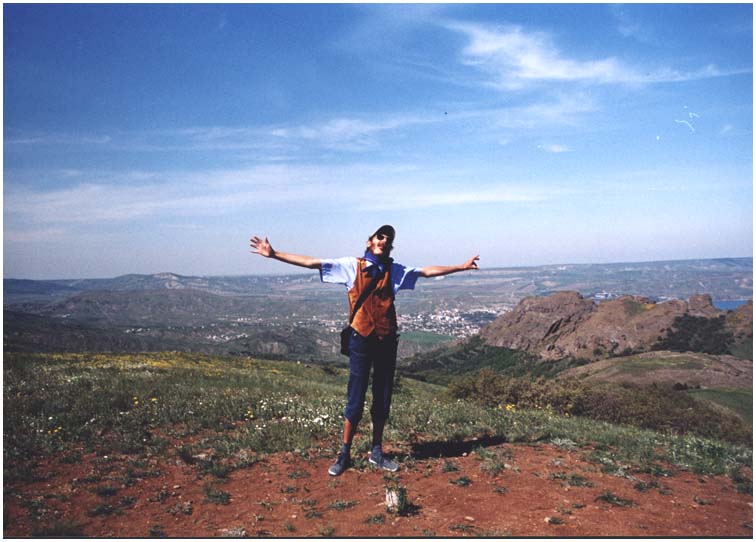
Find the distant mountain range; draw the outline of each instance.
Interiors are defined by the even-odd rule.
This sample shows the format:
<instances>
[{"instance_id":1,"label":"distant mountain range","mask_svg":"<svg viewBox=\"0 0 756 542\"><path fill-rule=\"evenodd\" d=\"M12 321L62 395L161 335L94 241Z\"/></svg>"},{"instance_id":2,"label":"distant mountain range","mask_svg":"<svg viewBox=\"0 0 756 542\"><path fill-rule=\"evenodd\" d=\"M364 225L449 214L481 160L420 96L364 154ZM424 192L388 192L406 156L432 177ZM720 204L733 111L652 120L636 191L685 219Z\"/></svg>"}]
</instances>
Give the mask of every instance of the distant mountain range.
<instances>
[{"instance_id":1,"label":"distant mountain range","mask_svg":"<svg viewBox=\"0 0 756 542\"><path fill-rule=\"evenodd\" d=\"M139 291L168 290L193 290L221 295L258 295L268 293L278 285L286 284L290 285L315 283L320 281L317 275L247 276L225 277L207 277L185 276L172 273L158 273L149 275L129 274L111 278L89 279L36 280L20 279L3 279L4 304L26 301L39 301L68 296L76 293L96 291Z\"/></svg>"},{"instance_id":2,"label":"distant mountain range","mask_svg":"<svg viewBox=\"0 0 756 542\"><path fill-rule=\"evenodd\" d=\"M642 295L657 298L687 298L698 293L709 293L715 299L748 299L752 297L753 260L749 257L694 260L598 264L570 264L507 268L484 268L474 273L454 275L423 284L422 289L435 291L448 289L458 285L475 290L476 285L486 292L493 290L505 297L516 296L515 303L526 295L544 295L555 291L576 290L585 295ZM36 280L5 278L3 282L4 305L26 301L43 301L88 291L182 290L196 290L221 295L266 295L273 292L310 291L323 290L317 273L278 275L218 276L187 276L167 272L154 274L131 274L110 278L86 279Z\"/></svg>"},{"instance_id":3,"label":"distant mountain range","mask_svg":"<svg viewBox=\"0 0 756 542\"><path fill-rule=\"evenodd\" d=\"M338 353L336 338L348 312L345 288L321 283L316 272L304 274L256 276L202 277L165 273L146 275L130 274L112 278L49 280L4 279L4 349L23 351L109 351L176 350L211 353L256 355L327 362L345 361ZM434 322L460 321L462 326L481 325L480 321L464 320L471 314L518 314L517 304L527 297L547 297L555 292L569 290L584 298L581 303L612 307L625 294L645 296L661 306L665 300L707 293L715 300L743 300L752 297L752 258L732 258L728 259L606 264L552 265L527 268L484 269L419 282L415 291L404 292L397 298L398 312L408 317L400 346L400 357L430 350L450 339L448 328ZM616 355L635 345L612 330L609 322L595 334L602 340L576 350L564 349L565 354L591 357L594 351ZM575 314L561 322L547 340L563 336ZM561 355L564 339L553 341L553 354ZM599 322L606 309L599 309L590 321ZM537 312L527 311L531 319ZM547 329L536 331L547 335Z\"/></svg>"}]
</instances>

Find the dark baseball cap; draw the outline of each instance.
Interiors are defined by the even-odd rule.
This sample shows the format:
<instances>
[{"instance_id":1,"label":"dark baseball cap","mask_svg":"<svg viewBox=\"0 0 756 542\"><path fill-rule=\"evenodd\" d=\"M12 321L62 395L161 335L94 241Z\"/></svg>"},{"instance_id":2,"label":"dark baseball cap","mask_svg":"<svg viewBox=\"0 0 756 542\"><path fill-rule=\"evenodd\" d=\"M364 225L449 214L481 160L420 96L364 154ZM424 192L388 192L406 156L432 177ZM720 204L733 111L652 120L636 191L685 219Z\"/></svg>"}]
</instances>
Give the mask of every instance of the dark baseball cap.
<instances>
[{"instance_id":1,"label":"dark baseball cap","mask_svg":"<svg viewBox=\"0 0 756 542\"><path fill-rule=\"evenodd\" d=\"M376 236L380 234L386 234L392 242L395 238L395 229L390 225L383 225L372 235L370 237L371 239Z\"/></svg>"}]
</instances>

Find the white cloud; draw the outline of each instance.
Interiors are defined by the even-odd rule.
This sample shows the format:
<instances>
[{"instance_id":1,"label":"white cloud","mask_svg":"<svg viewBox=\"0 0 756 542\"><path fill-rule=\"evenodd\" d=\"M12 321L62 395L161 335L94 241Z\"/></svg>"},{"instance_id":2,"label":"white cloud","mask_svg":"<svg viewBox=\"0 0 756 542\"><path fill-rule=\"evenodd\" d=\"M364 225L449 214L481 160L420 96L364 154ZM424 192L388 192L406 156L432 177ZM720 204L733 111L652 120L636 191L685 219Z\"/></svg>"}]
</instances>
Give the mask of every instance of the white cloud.
<instances>
[{"instance_id":1,"label":"white cloud","mask_svg":"<svg viewBox=\"0 0 756 542\"><path fill-rule=\"evenodd\" d=\"M5 195L5 222L14 239L22 239L24 235L35 236L37 231L54 232L70 224L88 228L126 222L145 223L158 219L165 222L177 217L192 217L199 219L280 206L317 205L323 208L338 208L355 204L352 192L345 187L357 184L380 187L363 207L374 209L405 209L492 202L525 202L543 199L543 195L535 189L473 182L461 188L435 185L429 180L436 173L399 164L367 164L337 165L324 166L300 165L268 165L236 170L209 170L189 173L178 171L153 175L151 182L133 183L134 178L145 179L151 175L140 172L108 175L107 182L93 178L72 187L51 190L9 189Z\"/></svg>"},{"instance_id":2,"label":"white cloud","mask_svg":"<svg viewBox=\"0 0 756 542\"><path fill-rule=\"evenodd\" d=\"M4 144L13 145L68 145L77 146L82 145L86 146L93 145L104 145L112 142L111 136L107 135L98 135L48 134L28 134L26 135L18 135L9 137L4 139Z\"/></svg>"},{"instance_id":3,"label":"white cloud","mask_svg":"<svg viewBox=\"0 0 756 542\"><path fill-rule=\"evenodd\" d=\"M731 124L726 124L720 129L719 133L720 135L724 135L729 133L733 131L735 127Z\"/></svg>"},{"instance_id":4,"label":"white cloud","mask_svg":"<svg viewBox=\"0 0 756 542\"><path fill-rule=\"evenodd\" d=\"M441 119L418 115L406 115L404 116L396 116L380 121L369 119L342 117L334 118L321 123L316 123L291 127L281 127L270 130L270 134L278 138L288 140L312 142L322 147L343 150L361 150L372 147L377 143L373 137L381 133L393 131L424 123L437 122Z\"/></svg>"},{"instance_id":5,"label":"white cloud","mask_svg":"<svg viewBox=\"0 0 756 542\"><path fill-rule=\"evenodd\" d=\"M542 201L552 196L538 189L519 186L513 183L503 183L493 186L481 185L477 187L475 183L466 186L449 186L443 187L435 186L431 189L415 186L399 185L393 186L389 185L387 189L373 195L370 202L357 205L366 210L397 210L452 206L456 207L474 204L525 203Z\"/></svg>"},{"instance_id":6,"label":"white cloud","mask_svg":"<svg viewBox=\"0 0 756 542\"><path fill-rule=\"evenodd\" d=\"M469 40L462 52L465 63L483 70L493 76L492 85L507 89L517 89L538 81L579 81L610 82L625 81L638 78L636 74L620 64L614 57L588 61L580 61L567 58L556 48L549 35L541 32L527 32L516 26L494 28L479 24L465 23L451 23L448 27L452 30L465 34Z\"/></svg>"},{"instance_id":7,"label":"white cloud","mask_svg":"<svg viewBox=\"0 0 756 542\"><path fill-rule=\"evenodd\" d=\"M742 73L750 73L750 69L736 70L722 70L712 64L691 72L682 72L669 68L640 69L627 65L615 57L582 60L570 58L554 44L552 37L544 32L529 32L518 26L496 27L475 23L452 22L445 25L451 30L463 34L469 39L462 51L463 62L488 74L490 78L489 84L500 89L511 90L521 89L537 83L550 82L581 82L599 84L626 84L630 85L677 82Z\"/></svg>"},{"instance_id":8,"label":"white cloud","mask_svg":"<svg viewBox=\"0 0 756 542\"><path fill-rule=\"evenodd\" d=\"M561 153L570 152L573 150L569 147L564 145L558 144L542 144L537 146L538 148L551 153Z\"/></svg>"}]
</instances>

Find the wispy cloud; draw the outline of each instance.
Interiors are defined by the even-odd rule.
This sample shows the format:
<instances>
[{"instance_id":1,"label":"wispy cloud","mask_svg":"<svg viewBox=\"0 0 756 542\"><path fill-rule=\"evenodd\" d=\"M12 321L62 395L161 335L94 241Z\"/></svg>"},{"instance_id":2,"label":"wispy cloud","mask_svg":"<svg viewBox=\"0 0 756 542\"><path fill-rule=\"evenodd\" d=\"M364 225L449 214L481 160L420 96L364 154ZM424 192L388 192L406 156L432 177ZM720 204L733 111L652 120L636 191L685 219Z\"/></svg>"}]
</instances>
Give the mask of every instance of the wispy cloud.
<instances>
[{"instance_id":1,"label":"wispy cloud","mask_svg":"<svg viewBox=\"0 0 756 542\"><path fill-rule=\"evenodd\" d=\"M750 72L750 69L734 70L722 70L714 65L708 65L693 71L683 72L667 67L649 69L633 67L612 56L587 60L571 58L555 44L553 38L546 32L528 31L519 26L492 26L476 23L448 22L447 29L466 35L468 41L462 52L462 62L489 75L488 85L501 89L518 90L538 83L559 82L579 82L597 84L625 84L632 85L676 82Z\"/></svg>"},{"instance_id":2,"label":"wispy cloud","mask_svg":"<svg viewBox=\"0 0 756 542\"><path fill-rule=\"evenodd\" d=\"M400 112L388 116L382 113L364 113L340 116L301 124L256 126L195 126L183 128L119 133L117 139L55 134L18 135L14 139L6 140L6 144L34 146L54 145L60 147L70 145L91 146L94 153L106 143L108 151L135 152L233 152L258 151L260 159L287 160L297 156L301 158L306 151L326 150L350 153L361 153L381 147L389 138L406 136L413 129L444 123L448 129L449 125L468 126L472 123L480 123L479 134L491 129L533 128L577 123L582 116L598 109L591 97L585 94L562 92L552 97L523 104L501 107L488 107L465 103L444 105L448 112L439 109L431 112L424 110Z\"/></svg>"},{"instance_id":3,"label":"wispy cloud","mask_svg":"<svg viewBox=\"0 0 756 542\"><path fill-rule=\"evenodd\" d=\"M373 197L369 203L359 204L364 210L400 210L450 206L456 207L475 204L482 204L525 203L542 201L551 197L539 189L525 188L507 183L502 183L497 186L461 186L440 188L435 186L433 190L396 185L395 189L385 190ZM394 197L396 193L402 193L402 198Z\"/></svg>"},{"instance_id":4,"label":"wispy cloud","mask_svg":"<svg viewBox=\"0 0 756 542\"><path fill-rule=\"evenodd\" d=\"M542 32L528 32L519 26L495 27L470 23L450 23L447 28L463 34L468 38L468 42L462 51L462 60L468 65L476 67L492 76L491 85L507 89L517 89L541 81L583 81L606 82L626 81L638 77L612 57L589 61L579 61L568 58L554 45L550 36Z\"/></svg>"},{"instance_id":5,"label":"wispy cloud","mask_svg":"<svg viewBox=\"0 0 756 542\"><path fill-rule=\"evenodd\" d=\"M5 222L12 236L5 239L21 240L25 236L36 237L35 231L56 231L69 225L87 226L168 219L179 217L201 217L223 216L252 209L268 209L272 206L318 205L322 208L339 208L347 204L354 205L352 192L344 189L350 182L382 187L371 199L368 207L374 209L405 209L492 202L524 202L542 200L545 194L533 189L510 184L472 183L461 189L457 186L428 187L428 176L435 173L399 164L355 164L351 165L271 165L239 169L160 173L151 174L152 181L132 184L133 174L109 175L106 182L98 182L96 177L64 189L9 189L5 195ZM136 177L146 178L145 172L136 172Z\"/></svg>"},{"instance_id":6,"label":"wispy cloud","mask_svg":"<svg viewBox=\"0 0 756 542\"><path fill-rule=\"evenodd\" d=\"M91 135L59 134L27 134L23 135L19 134L13 134L3 140L5 145L43 145L76 146L103 145L113 142L111 136L107 135Z\"/></svg>"},{"instance_id":7,"label":"wispy cloud","mask_svg":"<svg viewBox=\"0 0 756 542\"><path fill-rule=\"evenodd\" d=\"M695 132L696 131L692 124L689 121L685 120L681 120L675 119L675 122L681 124L685 125L693 132Z\"/></svg>"},{"instance_id":8,"label":"wispy cloud","mask_svg":"<svg viewBox=\"0 0 756 542\"><path fill-rule=\"evenodd\" d=\"M361 150L372 147L376 144L374 137L380 134L410 127L414 125L439 122L440 118L420 115L403 115L381 120L368 119L353 117L339 117L319 123L289 127L281 127L270 130L270 135L285 140L297 140L313 142L322 147L343 150Z\"/></svg>"},{"instance_id":9,"label":"wispy cloud","mask_svg":"<svg viewBox=\"0 0 756 542\"><path fill-rule=\"evenodd\" d=\"M551 143L553 144L544 144L538 145L538 148L550 153L560 153L571 152L572 150L571 148L565 145Z\"/></svg>"}]
</instances>

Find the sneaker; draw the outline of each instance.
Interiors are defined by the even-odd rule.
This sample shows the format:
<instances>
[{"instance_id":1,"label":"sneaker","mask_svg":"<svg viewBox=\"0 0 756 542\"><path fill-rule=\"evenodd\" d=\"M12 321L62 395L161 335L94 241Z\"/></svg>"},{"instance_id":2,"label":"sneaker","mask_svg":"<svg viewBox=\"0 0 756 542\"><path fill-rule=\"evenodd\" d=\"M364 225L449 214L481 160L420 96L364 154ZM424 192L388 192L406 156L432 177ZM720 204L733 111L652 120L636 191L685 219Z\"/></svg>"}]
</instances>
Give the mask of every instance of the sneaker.
<instances>
[{"instance_id":1,"label":"sneaker","mask_svg":"<svg viewBox=\"0 0 756 542\"><path fill-rule=\"evenodd\" d=\"M329 475L334 476L338 476L342 474L351 464L350 456L347 454L342 452L339 455L335 463L329 467L328 471Z\"/></svg>"},{"instance_id":2,"label":"sneaker","mask_svg":"<svg viewBox=\"0 0 756 542\"><path fill-rule=\"evenodd\" d=\"M381 451L373 450L370 455L369 459L369 463L377 467L381 468L390 472L395 472L399 469L399 465L395 462L387 458L383 455Z\"/></svg>"}]
</instances>

